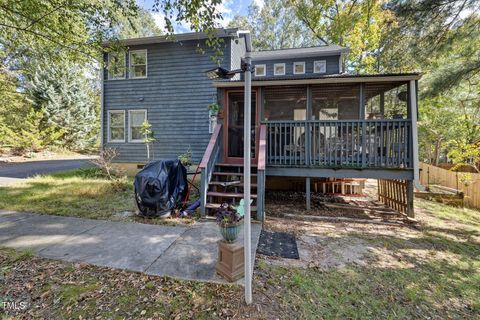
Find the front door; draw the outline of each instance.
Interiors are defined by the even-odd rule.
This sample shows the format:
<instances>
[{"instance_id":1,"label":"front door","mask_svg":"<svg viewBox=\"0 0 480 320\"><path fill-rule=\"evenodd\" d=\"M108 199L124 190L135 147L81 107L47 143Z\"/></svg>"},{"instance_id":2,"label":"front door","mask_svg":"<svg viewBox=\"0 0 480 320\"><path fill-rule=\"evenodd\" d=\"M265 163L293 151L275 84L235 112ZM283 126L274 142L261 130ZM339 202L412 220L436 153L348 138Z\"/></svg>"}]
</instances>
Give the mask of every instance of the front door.
<instances>
[{"instance_id":1,"label":"front door","mask_svg":"<svg viewBox=\"0 0 480 320\"><path fill-rule=\"evenodd\" d=\"M225 119L225 134L224 138L225 154L225 162L230 163L243 163L244 147L244 95L243 91L228 91L226 96L227 104ZM252 90L251 113L251 146L252 162L256 163L257 155L257 145L258 130L257 97L256 91Z\"/></svg>"}]
</instances>

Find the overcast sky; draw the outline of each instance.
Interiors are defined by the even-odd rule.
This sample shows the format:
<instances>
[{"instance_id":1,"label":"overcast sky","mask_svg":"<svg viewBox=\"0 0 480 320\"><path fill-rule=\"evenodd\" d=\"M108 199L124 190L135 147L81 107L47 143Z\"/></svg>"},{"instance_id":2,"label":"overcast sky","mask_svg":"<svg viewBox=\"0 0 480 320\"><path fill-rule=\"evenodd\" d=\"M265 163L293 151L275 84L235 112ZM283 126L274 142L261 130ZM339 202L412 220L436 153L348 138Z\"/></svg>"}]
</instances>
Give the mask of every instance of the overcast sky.
<instances>
[{"instance_id":1,"label":"overcast sky","mask_svg":"<svg viewBox=\"0 0 480 320\"><path fill-rule=\"evenodd\" d=\"M218 21L222 26L226 26L232 20L235 15L247 15L247 9L251 2L253 1L262 8L263 4L263 0L226 0L218 7L223 16L223 21ZM153 6L153 0L136 0L139 5L147 10L151 10ZM159 13L153 13L155 21L163 30L164 27L164 21L163 14ZM175 25L175 30L177 33L186 32L190 31L189 27L185 23L180 25Z\"/></svg>"}]
</instances>

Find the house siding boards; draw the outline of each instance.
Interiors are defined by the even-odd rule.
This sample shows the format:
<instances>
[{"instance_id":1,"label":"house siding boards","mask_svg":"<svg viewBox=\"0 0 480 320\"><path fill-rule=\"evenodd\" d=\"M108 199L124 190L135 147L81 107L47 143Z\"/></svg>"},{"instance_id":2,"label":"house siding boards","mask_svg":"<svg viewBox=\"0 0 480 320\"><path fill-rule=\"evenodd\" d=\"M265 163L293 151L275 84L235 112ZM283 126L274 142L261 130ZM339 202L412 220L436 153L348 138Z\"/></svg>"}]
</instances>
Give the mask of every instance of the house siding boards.
<instances>
[{"instance_id":1,"label":"house siding boards","mask_svg":"<svg viewBox=\"0 0 480 320\"><path fill-rule=\"evenodd\" d=\"M116 162L145 162L147 158L145 145L141 143L111 143L107 141L108 131L108 110L128 110L143 109L147 110L147 117L152 126L156 140L153 145L151 154L154 159L174 159L191 148L193 161L200 162L210 137L208 112L206 106L216 100L216 90L206 76L205 71L217 66L211 59L212 51L207 48L205 54L197 53L197 40L190 41L132 46L128 50L147 49L148 75L146 79L129 79L127 54L127 76L125 80L108 80L106 71L104 78L104 93L103 142L105 147L114 147L120 152ZM226 38L221 66L225 68L230 68L230 38ZM125 115L125 131L128 132L128 111Z\"/></svg>"},{"instance_id":2,"label":"house siding boards","mask_svg":"<svg viewBox=\"0 0 480 320\"><path fill-rule=\"evenodd\" d=\"M265 60L261 60L257 61L253 57L253 67L256 65L266 65L266 77L282 77L280 76L274 76L274 65L278 63L285 63L285 76L294 75L293 70L293 66L294 62L305 62L305 74L297 75L300 77L306 75L312 74L316 75L337 74L340 72L339 67L339 63L340 55L336 55L332 56L325 56L302 58L285 59ZM319 60L326 60L326 73L321 73L323 74L313 72L314 62ZM262 77L256 77L254 73L251 78L254 80L264 78Z\"/></svg>"}]
</instances>

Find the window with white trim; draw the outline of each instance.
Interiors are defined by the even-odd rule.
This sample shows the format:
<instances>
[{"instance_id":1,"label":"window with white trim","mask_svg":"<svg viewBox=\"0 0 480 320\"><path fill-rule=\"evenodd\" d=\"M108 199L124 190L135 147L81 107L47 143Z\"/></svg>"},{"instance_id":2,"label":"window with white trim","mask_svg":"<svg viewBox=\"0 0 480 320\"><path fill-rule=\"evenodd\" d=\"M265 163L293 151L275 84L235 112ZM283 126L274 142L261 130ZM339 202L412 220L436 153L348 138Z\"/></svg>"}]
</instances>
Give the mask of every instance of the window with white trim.
<instances>
[{"instance_id":1,"label":"window with white trim","mask_svg":"<svg viewBox=\"0 0 480 320\"><path fill-rule=\"evenodd\" d=\"M141 50L134 50L129 52L129 78L133 79L140 78L146 78L147 76L147 51L148 50L145 49Z\"/></svg>"},{"instance_id":2,"label":"window with white trim","mask_svg":"<svg viewBox=\"0 0 480 320\"><path fill-rule=\"evenodd\" d=\"M129 142L143 142L144 138L143 134L142 133L142 128L143 124L147 119L147 111L145 110L129 110Z\"/></svg>"},{"instance_id":3,"label":"window with white trim","mask_svg":"<svg viewBox=\"0 0 480 320\"><path fill-rule=\"evenodd\" d=\"M274 75L285 75L285 63L276 63L278 64L274 64Z\"/></svg>"},{"instance_id":4,"label":"window with white trim","mask_svg":"<svg viewBox=\"0 0 480 320\"><path fill-rule=\"evenodd\" d=\"M126 74L126 53L124 52L109 52L108 55L107 67L108 71L108 79L111 80L121 79L125 79Z\"/></svg>"},{"instance_id":5,"label":"window with white trim","mask_svg":"<svg viewBox=\"0 0 480 320\"><path fill-rule=\"evenodd\" d=\"M293 73L296 74L305 74L305 62L294 62L293 65Z\"/></svg>"},{"instance_id":6,"label":"window with white trim","mask_svg":"<svg viewBox=\"0 0 480 320\"><path fill-rule=\"evenodd\" d=\"M108 110L108 142L125 142L125 110Z\"/></svg>"},{"instance_id":7,"label":"window with white trim","mask_svg":"<svg viewBox=\"0 0 480 320\"><path fill-rule=\"evenodd\" d=\"M255 65L255 76L266 76L266 65L264 64L260 64L262 65Z\"/></svg>"},{"instance_id":8,"label":"window with white trim","mask_svg":"<svg viewBox=\"0 0 480 320\"><path fill-rule=\"evenodd\" d=\"M314 73L326 73L326 60L320 60L318 61L314 61Z\"/></svg>"}]
</instances>

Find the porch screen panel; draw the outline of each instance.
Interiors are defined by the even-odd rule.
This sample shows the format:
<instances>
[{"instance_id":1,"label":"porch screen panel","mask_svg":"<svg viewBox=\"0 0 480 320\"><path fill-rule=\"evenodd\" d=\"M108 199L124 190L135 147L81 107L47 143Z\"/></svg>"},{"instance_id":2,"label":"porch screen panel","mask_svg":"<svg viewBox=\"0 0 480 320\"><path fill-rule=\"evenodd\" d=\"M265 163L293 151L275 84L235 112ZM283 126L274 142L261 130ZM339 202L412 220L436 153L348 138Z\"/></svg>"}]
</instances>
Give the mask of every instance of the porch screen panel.
<instances>
[{"instance_id":1,"label":"porch screen panel","mask_svg":"<svg viewBox=\"0 0 480 320\"><path fill-rule=\"evenodd\" d=\"M367 119L406 119L408 114L407 107L407 82L373 82L365 84L366 113Z\"/></svg>"},{"instance_id":2,"label":"porch screen panel","mask_svg":"<svg viewBox=\"0 0 480 320\"><path fill-rule=\"evenodd\" d=\"M312 86L312 120L356 120L359 116L359 84L329 84L327 85L316 85Z\"/></svg>"},{"instance_id":3,"label":"porch screen panel","mask_svg":"<svg viewBox=\"0 0 480 320\"><path fill-rule=\"evenodd\" d=\"M264 99L263 120L268 121L269 149L268 161L272 164L282 165L291 164L305 164L305 144L306 140L305 133L305 120L307 120L307 87L303 85L301 86L285 86L265 88L264 93Z\"/></svg>"},{"instance_id":4,"label":"porch screen panel","mask_svg":"<svg viewBox=\"0 0 480 320\"><path fill-rule=\"evenodd\" d=\"M265 88L264 99L264 109L263 116L265 121L292 120L306 120L306 115L307 97L306 86L294 86L290 87L286 86L277 87Z\"/></svg>"},{"instance_id":5,"label":"porch screen panel","mask_svg":"<svg viewBox=\"0 0 480 320\"><path fill-rule=\"evenodd\" d=\"M359 133L358 123L354 121L359 119L359 101L360 88L359 84L324 84L324 85L312 85L312 119L317 121L312 126L313 128L311 141L312 143L312 159L315 164L326 165L332 165L351 164L354 156L358 153ZM339 120L353 120L350 122L336 122Z\"/></svg>"}]
</instances>

